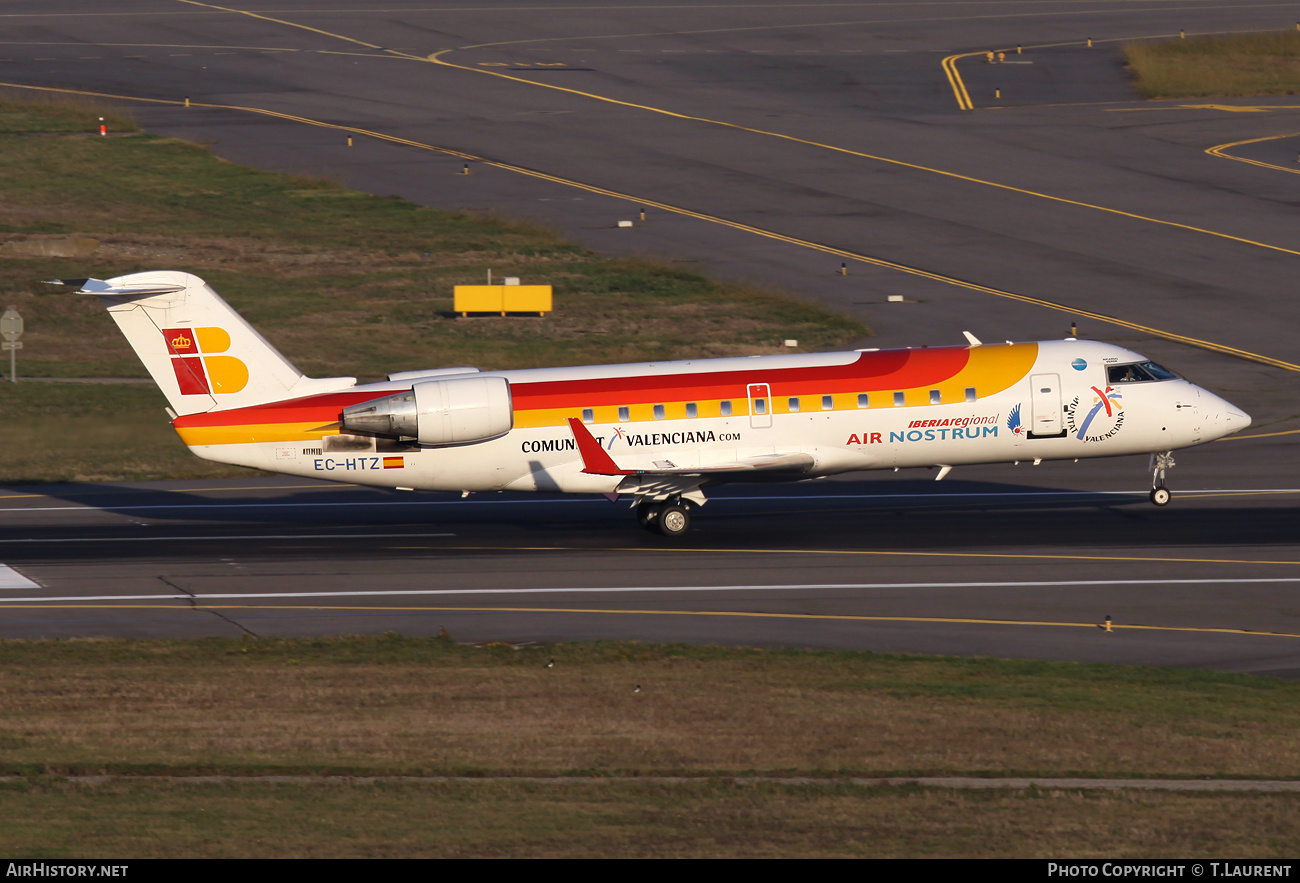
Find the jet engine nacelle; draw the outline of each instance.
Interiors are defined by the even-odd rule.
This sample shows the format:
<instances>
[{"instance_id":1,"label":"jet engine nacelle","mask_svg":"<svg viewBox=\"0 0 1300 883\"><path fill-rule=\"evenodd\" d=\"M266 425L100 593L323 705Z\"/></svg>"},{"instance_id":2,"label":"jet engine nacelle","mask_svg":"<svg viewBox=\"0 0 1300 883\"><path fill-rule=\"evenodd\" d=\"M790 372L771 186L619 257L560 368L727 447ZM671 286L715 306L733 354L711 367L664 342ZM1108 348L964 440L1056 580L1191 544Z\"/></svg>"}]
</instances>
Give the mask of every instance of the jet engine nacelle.
<instances>
[{"instance_id":1,"label":"jet engine nacelle","mask_svg":"<svg viewBox=\"0 0 1300 883\"><path fill-rule=\"evenodd\" d=\"M475 376L417 383L410 390L346 407L340 417L340 429L347 433L360 433L397 438L412 438L422 445L458 445L485 441L502 436L511 430L513 425L512 401L508 381L501 377Z\"/></svg>"}]
</instances>

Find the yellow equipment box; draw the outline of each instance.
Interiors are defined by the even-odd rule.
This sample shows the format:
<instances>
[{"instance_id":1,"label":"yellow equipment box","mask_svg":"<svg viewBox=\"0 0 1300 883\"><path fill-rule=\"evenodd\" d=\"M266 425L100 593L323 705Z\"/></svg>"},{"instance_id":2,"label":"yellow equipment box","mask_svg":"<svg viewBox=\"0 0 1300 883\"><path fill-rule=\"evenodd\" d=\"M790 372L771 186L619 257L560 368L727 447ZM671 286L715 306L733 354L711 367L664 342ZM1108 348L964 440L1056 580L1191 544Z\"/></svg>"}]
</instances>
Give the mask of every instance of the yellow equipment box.
<instances>
[{"instance_id":1,"label":"yellow equipment box","mask_svg":"<svg viewBox=\"0 0 1300 883\"><path fill-rule=\"evenodd\" d=\"M543 315L553 310L552 285L459 285L454 287L454 311L464 316L473 313L494 312L504 316L508 313L537 313Z\"/></svg>"}]
</instances>

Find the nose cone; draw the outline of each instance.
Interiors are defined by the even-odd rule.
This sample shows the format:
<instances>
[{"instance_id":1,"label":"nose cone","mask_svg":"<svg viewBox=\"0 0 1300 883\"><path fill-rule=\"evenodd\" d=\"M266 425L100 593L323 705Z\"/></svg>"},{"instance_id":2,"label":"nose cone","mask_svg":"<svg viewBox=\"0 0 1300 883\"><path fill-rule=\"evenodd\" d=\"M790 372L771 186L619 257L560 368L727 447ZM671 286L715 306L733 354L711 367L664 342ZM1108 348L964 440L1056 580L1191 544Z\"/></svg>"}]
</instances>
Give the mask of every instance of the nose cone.
<instances>
[{"instance_id":1,"label":"nose cone","mask_svg":"<svg viewBox=\"0 0 1300 883\"><path fill-rule=\"evenodd\" d=\"M1226 400L1204 390L1200 390L1201 406L1213 430L1214 437L1219 438L1245 429L1251 425L1252 419L1247 413Z\"/></svg>"},{"instance_id":2,"label":"nose cone","mask_svg":"<svg viewBox=\"0 0 1300 883\"><path fill-rule=\"evenodd\" d=\"M1252 422L1252 418L1248 414L1229 403L1223 414L1223 425L1228 433L1240 431L1250 426Z\"/></svg>"}]
</instances>

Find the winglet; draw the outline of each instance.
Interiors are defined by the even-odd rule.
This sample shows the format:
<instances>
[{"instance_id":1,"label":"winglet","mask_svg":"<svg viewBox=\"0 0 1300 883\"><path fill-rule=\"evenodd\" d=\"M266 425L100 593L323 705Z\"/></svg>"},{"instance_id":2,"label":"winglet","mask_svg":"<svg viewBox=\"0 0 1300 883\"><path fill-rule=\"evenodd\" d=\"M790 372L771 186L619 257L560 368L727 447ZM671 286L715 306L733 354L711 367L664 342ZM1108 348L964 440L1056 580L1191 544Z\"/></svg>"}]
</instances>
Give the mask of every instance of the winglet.
<instances>
[{"instance_id":1,"label":"winglet","mask_svg":"<svg viewBox=\"0 0 1300 883\"><path fill-rule=\"evenodd\" d=\"M631 475L633 471L620 469L582 423L580 419L570 417L567 421L573 434L584 463L583 473L601 475Z\"/></svg>"}]
</instances>

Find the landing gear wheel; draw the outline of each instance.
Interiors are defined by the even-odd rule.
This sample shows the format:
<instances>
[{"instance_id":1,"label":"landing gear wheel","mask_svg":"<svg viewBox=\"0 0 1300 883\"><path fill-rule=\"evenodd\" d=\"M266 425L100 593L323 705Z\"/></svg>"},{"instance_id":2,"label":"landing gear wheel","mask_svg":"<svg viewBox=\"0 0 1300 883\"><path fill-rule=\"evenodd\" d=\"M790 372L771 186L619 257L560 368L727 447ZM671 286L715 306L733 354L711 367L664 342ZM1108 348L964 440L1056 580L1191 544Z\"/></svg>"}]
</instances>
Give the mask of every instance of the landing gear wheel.
<instances>
[{"instance_id":1,"label":"landing gear wheel","mask_svg":"<svg viewBox=\"0 0 1300 883\"><path fill-rule=\"evenodd\" d=\"M665 536L673 538L681 536L689 529L690 517L686 507L677 503L667 503L660 508L657 523L658 530Z\"/></svg>"},{"instance_id":2,"label":"landing gear wheel","mask_svg":"<svg viewBox=\"0 0 1300 883\"><path fill-rule=\"evenodd\" d=\"M1149 464L1152 471L1152 489L1149 497L1152 503L1157 506L1165 506L1170 502L1171 492L1165 487L1165 483L1167 471L1175 465L1172 451L1160 453L1153 453Z\"/></svg>"},{"instance_id":3,"label":"landing gear wheel","mask_svg":"<svg viewBox=\"0 0 1300 883\"><path fill-rule=\"evenodd\" d=\"M636 509L636 515L638 523L642 528L651 531L657 531L661 506L651 503L640 503Z\"/></svg>"}]
</instances>

